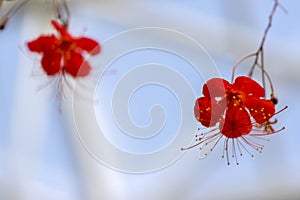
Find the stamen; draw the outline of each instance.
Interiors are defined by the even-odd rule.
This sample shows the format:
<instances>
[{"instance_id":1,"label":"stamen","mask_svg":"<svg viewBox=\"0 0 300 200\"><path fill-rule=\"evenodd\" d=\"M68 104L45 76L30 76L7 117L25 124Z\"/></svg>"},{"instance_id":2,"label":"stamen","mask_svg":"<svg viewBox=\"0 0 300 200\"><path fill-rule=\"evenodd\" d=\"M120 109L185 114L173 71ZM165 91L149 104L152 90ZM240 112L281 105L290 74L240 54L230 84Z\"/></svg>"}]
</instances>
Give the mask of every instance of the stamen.
<instances>
[{"instance_id":1,"label":"stamen","mask_svg":"<svg viewBox=\"0 0 300 200\"><path fill-rule=\"evenodd\" d=\"M225 148L226 154L227 164L230 165L229 159L228 146L228 142L229 138L226 138L225 143Z\"/></svg>"},{"instance_id":2,"label":"stamen","mask_svg":"<svg viewBox=\"0 0 300 200\"><path fill-rule=\"evenodd\" d=\"M181 148L182 151L190 149L200 145L200 144L204 144L202 143L206 144L206 145L212 141L208 141L211 140L213 141L215 137L219 135L221 133L219 132L217 133L216 133L212 135L205 137L197 139L197 141L199 141L198 143L191 146L185 148ZM210 132L214 131L213 130L211 131ZM206 133L205 133L206 135L208 134ZM208 143L203 143L205 142L206 142ZM217 129L213 129L215 130Z\"/></svg>"},{"instance_id":3,"label":"stamen","mask_svg":"<svg viewBox=\"0 0 300 200\"><path fill-rule=\"evenodd\" d=\"M274 115L276 115L280 113L288 108L288 106L285 106L285 107L275 113Z\"/></svg>"},{"instance_id":4,"label":"stamen","mask_svg":"<svg viewBox=\"0 0 300 200\"><path fill-rule=\"evenodd\" d=\"M250 151L240 142L242 141L237 140L239 144L240 145L241 145L246 152L252 157L254 157L254 155L250 153ZM242 137L243 139L243 136Z\"/></svg>"},{"instance_id":5,"label":"stamen","mask_svg":"<svg viewBox=\"0 0 300 200\"><path fill-rule=\"evenodd\" d=\"M239 165L237 158L235 144L235 140L233 137L232 142L232 147L233 155L231 155L235 158L236 164L237 165Z\"/></svg>"},{"instance_id":6,"label":"stamen","mask_svg":"<svg viewBox=\"0 0 300 200\"><path fill-rule=\"evenodd\" d=\"M240 148L239 143L238 137L236 140L237 140L237 143L236 143L241 157L243 155Z\"/></svg>"}]
</instances>

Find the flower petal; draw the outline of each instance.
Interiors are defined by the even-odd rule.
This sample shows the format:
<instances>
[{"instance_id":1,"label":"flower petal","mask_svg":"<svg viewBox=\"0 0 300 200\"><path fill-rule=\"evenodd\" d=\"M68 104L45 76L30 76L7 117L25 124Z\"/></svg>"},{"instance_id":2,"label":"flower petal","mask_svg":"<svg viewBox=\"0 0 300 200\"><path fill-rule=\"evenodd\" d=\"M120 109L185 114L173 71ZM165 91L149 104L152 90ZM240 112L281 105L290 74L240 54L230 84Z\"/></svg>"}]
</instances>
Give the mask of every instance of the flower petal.
<instances>
[{"instance_id":1,"label":"flower petal","mask_svg":"<svg viewBox=\"0 0 300 200\"><path fill-rule=\"evenodd\" d=\"M258 83L252 79L248 77L244 76L240 76L236 78L235 81L232 86L233 91L241 92L248 96L252 96L257 98L264 97L265 93L263 87Z\"/></svg>"},{"instance_id":2,"label":"flower petal","mask_svg":"<svg viewBox=\"0 0 300 200\"><path fill-rule=\"evenodd\" d=\"M53 27L57 30L64 39L69 40L73 40L73 38L64 26L60 25L57 21L53 20L51 20L51 23Z\"/></svg>"},{"instance_id":3,"label":"flower petal","mask_svg":"<svg viewBox=\"0 0 300 200\"><path fill-rule=\"evenodd\" d=\"M61 54L55 53L57 54L53 54L53 53L51 54L44 54L41 61L42 67L47 74L48 75L53 75L58 74L61 68L61 58L62 58Z\"/></svg>"},{"instance_id":4,"label":"flower petal","mask_svg":"<svg viewBox=\"0 0 300 200\"><path fill-rule=\"evenodd\" d=\"M92 39L84 37L80 37L80 38L75 39L75 42L78 47L86 51L92 55L95 55L100 53L101 49L101 48L100 44L96 41Z\"/></svg>"},{"instance_id":5,"label":"flower petal","mask_svg":"<svg viewBox=\"0 0 300 200\"><path fill-rule=\"evenodd\" d=\"M90 73L91 67L87 61L83 58L81 54L73 52L71 52L70 55L66 56L66 55L64 56L65 62L64 70L71 75L76 78L77 77L82 77L86 76Z\"/></svg>"},{"instance_id":6,"label":"flower petal","mask_svg":"<svg viewBox=\"0 0 300 200\"><path fill-rule=\"evenodd\" d=\"M206 97L202 97L197 99L194 108L194 113L195 117L203 126L207 127L211 127L216 125L216 123L218 123L223 116L224 111L226 106L225 101L216 101L215 99L211 99Z\"/></svg>"},{"instance_id":7,"label":"flower petal","mask_svg":"<svg viewBox=\"0 0 300 200\"><path fill-rule=\"evenodd\" d=\"M237 138L243 135L245 135L251 132L252 128L252 126L250 118L248 113L244 108L240 107L229 107L226 111L226 113L225 120L220 123L219 128L220 129L222 134L229 138Z\"/></svg>"},{"instance_id":8,"label":"flower petal","mask_svg":"<svg viewBox=\"0 0 300 200\"><path fill-rule=\"evenodd\" d=\"M267 100L255 98L250 98L252 99L248 99L245 103L246 108L247 107L251 115L255 120L257 123L261 124L269 120L275 113L275 107L274 103L270 100Z\"/></svg>"},{"instance_id":9,"label":"flower petal","mask_svg":"<svg viewBox=\"0 0 300 200\"><path fill-rule=\"evenodd\" d=\"M205 97L211 98L220 97L224 97L228 87L229 86L231 85L228 81L220 78L213 78L209 80L203 85L203 89L202 92Z\"/></svg>"},{"instance_id":10,"label":"flower petal","mask_svg":"<svg viewBox=\"0 0 300 200\"><path fill-rule=\"evenodd\" d=\"M36 52L39 53L48 53L50 51L54 51L56 42L57 42L57 38L53 35L49 35L51 36L41 36L38 38L34 40L27 43L27 45L30 51Z\"/></svg>"}]
</instances>

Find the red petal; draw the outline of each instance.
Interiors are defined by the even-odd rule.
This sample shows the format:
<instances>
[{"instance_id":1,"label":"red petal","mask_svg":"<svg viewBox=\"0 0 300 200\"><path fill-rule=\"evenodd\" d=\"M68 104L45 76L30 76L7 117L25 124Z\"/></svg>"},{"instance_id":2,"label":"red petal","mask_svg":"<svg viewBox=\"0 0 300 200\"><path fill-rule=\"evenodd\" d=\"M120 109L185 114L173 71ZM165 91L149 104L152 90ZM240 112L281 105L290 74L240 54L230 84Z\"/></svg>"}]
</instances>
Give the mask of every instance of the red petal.
<instances>
[{"instance_id":1,"label":"red petal","mask_svg":"<svg viewBox=\"0 0 300 200\"><path fill-rule=\"evenodd\" d=\"M216 125L216 123L218 123L222 117L225 109L225 101L223 101L219 102L214 99L210 99L206 97L202 97L197 99L194 108L194 113L195 117L203 126L207 127L211 127Z\"/></svg>"},{"instance_id":2,"label":"red petal","mask_svg":"<svg viewBox=\"0 0 300 200\"><path fill-rule=\"evenodd\" d=\"M73 38L64 26L60 25L57 21L53 20L51 20L51 23L55 29L59 32L61 36L67 40L72 40Z\"/></svg>"},{"instance_id":3,"label":"red petal","mask_svg":"<svg viewBox=\"0 0 300 200\"><path fill-rule=\"evenodd\" d=\"M54 75L58 73L60 71L61 67L61 54L57 54L58 53L54 54L44 54L44 56L42 58L41 63L44 70L47 74L48 75Z\"/></svg>"},{"instance_id":4,"label":"red petal","mask_svg":"<svg viewBox=\"0 0 300 200\"><path fill-rule=\"evenodd\" d=\"M65 63L64 70L71 75L76 78L77 77L82 77L86 76L90 73L91 67L87 61L85 61L81 54L80 54L72 52L71 53L68 58L66 55L64 58L65 59Z\"/></svg>"},{"instance_id":5,"label":"red petal","mask_svg":"<svg viewBox=\"0 0 300 200\"><path fill-rule=\"evenodd\" d=\"M219 78L213 78L209 80L208 80L206 84L204 84L202 93L203 93L204 96L210 98L220 97L224 97L228 87L228 86L232 85L229 82L223 79Z\"/></svg>"},{"instance_id":6,"label":"red petal","mask_svg":"<svg viewBox=\"0 0 300 200\"><path fill-rule=\"evenodd\" d=\"M229 138L237 138L243 135L245 135L251 132L252 128L252 126L248 112L243 108L241 107L229 107L226 111L226 113L225 120L221 122L219 127L220 129L222 134Z\"/></svg>"},{"instance_id":7,"label":"red petal","mask_svg":"<svg viewBox=\"0 0 300 200\"><path fill-rule=\"evenodd\" d=\"M57 40L57 38L53 35L49 35L51 36L41 36L35 40L28 42L27 45L30 51L41 53L46 53L55 49L55 44Z\"/></svg>"},{"instance_id":8,"label":"red petal","mask_svg":"<svg viewBox=\"0 0 300 200\"><path fill-rule=\"evenodd\" d=\"M244 93L246 95L255 97L260 98L260 97L264 97L265 92L264 91L264 90L261 85L252 79L248 77L242 76L235 78L235 81L232 86L233 90L235 91Z\"/></svg>"},{"instance_id":9,"label":"red petal","mask_svg":"<svg viewBox=\"0 0 300 200\"><path fill-rule=\"evenodd\" d=\"M92 39L84 37L80 37L75 40L75 42L79 48L80 48L86 51L92 55L96 55L96 54L100 53L101 49L101 48L100 44L96 41Z\"/></svg>"},{"instance_id":10,"label":"red petal","mask_svg":"<svg viewBox=\"0 0 300 200\"><path fill-rule=\"evenodd\" d=\"M245 102L245 105L248 109L251 115L255 120L257 123L261 124L269 120L275 113L275 107L274 103L270 100L266 100L255 98L251 98Z\"/></svg>"}]
</instances>

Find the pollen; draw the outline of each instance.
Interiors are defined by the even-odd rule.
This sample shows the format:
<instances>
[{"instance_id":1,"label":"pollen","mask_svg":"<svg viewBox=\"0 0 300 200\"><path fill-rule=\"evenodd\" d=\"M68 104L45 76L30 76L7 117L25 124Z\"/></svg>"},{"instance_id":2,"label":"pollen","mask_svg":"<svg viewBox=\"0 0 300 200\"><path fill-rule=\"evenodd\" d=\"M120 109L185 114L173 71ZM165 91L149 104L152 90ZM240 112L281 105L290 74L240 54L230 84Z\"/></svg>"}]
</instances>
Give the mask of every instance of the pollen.
<instances>
[{"instance_id":1,"label":"pollen","mask_svg":"<svg viewBox=\"0 0 300 200\"><path fill-rule=\"evenodd\" d=\"M75 42L74 42L70 45L69 50L71 50L71 51L75 49L76 49L77 46Z\"/></svg>"},{"instance_id":2,"label":"pollen","mask_svg":"<svg viewBox=\"0 0 300 200\"><path fill-rule=\"evenodd\" d=\"M65 58L66 60L70 60L71 59L71 55L70 51L67 51L65 54Z\"/></svg>"}]
</instances>

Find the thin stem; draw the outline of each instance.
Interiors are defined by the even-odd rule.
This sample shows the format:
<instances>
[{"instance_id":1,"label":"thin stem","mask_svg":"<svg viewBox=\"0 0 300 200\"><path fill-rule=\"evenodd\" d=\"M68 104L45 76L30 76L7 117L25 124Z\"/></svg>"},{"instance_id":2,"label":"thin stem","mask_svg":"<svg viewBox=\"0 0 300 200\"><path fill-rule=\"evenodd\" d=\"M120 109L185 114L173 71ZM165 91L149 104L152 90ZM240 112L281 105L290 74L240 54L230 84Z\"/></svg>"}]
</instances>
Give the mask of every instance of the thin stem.
<instances>
[{"instance_id":1,"label":"thin stem","mask_svg":"<svg viewBox=\"0 0 300 200\"><path fill-rule=\"evenodd\" d=\"M270 76L265 69L262 68L261 64L257 63L257 65L260 69L261 67L261 71L262 69L264 76L265 74L269 82L271 90L271 93L274 94L274 87Z\"/></svg>"},{"instance_id":2,"label":"thin stem","mask_svg":"<svg viewBox=\"0 0 300 200\"><path fill-rule=\"evenodd\" d=\"M266 39L270 29L272 25L273 19L273 17L279 4L278 0L274 0L274 4L272 9L269 15L269 18L268 23L264 31L262 39L258 49L256 53L256 57L254 62L249 73L249 77L252 77L253 73L254 70L257 65L258 61L258 57L260 56L261 57L261 61L263 61L263 50ZM264 71L264 67L263 63L261 63L262 67L262 76L264 76L263 71ZM264 77L263 80L264 82Z\"/></svg>"},{"instance_id":3,"label":"thin stem","mask_svg":"<svg viewBox=\"0 0 300 200\"><path fill-rule=\"evenodd\" d=\"M266 99L266 94L265 90L266 91L265 79L265 75L264 71L265 73L264 66L264 52L262 47L261 53L261 57L260 55L261 61L261 68L262 74L261 72L262 78L262 83L264 91L265 97Z\"/></svg>"},{"instance_id":4,"label":"thin stem","mask_svg":"<svg viewBox=\"0 0 300 200\"><path fill-rule=\"evenodd\" d=\"M69 24L70 16L70 11L66 0L62 0L62 3L61 4L57 3L57 0L53 0L54 9L56 13L56 17L61 21L65 28L67 28Z\"/></svg>"},{"instance_id":5,"label":"thin stem","mask_svg":"<svg viewBox=\"0 0 300 200\"><path fill-rule=\"evenodd\" d=\"M283 7L280 5L278 0L274 0L274 4L272 9L269 15L268 23L264 31L263 36L261 42L257 51L241 58L233 67L232 74L232 83L234 80L234 74L237 67L239 65L245 60L253 56L255 57L251 68L248 75L250 77L252 77L255 67L257 67L261 68L262 80L262 84L265 91L266 89L265 77L266 75L269 80L272 92L272 95L274 95L274 89L269 75L265 72L264 59L264 47L267 36L272 25L274 15L278 6L279 6ZM277 100L276 97L271 97L275 100L273 101ZM265 99L266 97L266 91L265 93Z\"/></svg>"},{"instance_id":6,"label":"thin stem","mask_svg":"<svg viewBox=\"0 0 300 200\"><path fill-rule=\"evenodd\" d=\"M232 78L231 82L235 81L234 80L235 72L236 69L242 62L251 57L256 56L257 53L254 53L247 55L243 57L236 62L233 67L232 74Z\"/></svg>"}]
</instances>

